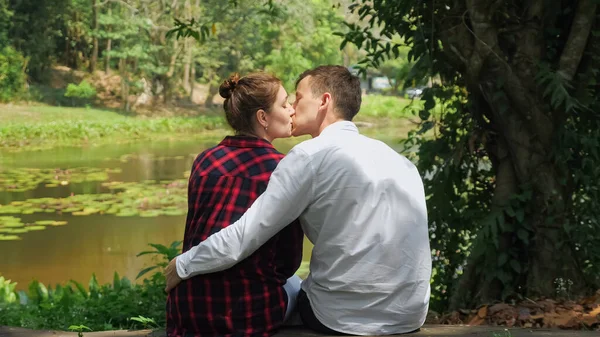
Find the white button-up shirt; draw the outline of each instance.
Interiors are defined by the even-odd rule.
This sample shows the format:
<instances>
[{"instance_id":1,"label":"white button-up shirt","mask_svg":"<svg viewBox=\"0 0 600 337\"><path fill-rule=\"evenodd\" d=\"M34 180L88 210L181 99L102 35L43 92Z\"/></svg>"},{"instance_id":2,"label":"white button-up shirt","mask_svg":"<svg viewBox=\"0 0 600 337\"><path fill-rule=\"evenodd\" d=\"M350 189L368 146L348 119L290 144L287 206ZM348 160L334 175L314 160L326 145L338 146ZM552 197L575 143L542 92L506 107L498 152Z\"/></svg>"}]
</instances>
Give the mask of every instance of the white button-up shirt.
<instances>
[{"instance_id":1,"label":"white button-up shirt","mask_svg":"<svg viewBox=\"0 0 600 337\"><path fill-rule=\"evenodd\" d=\"M220 231L182 255L177 260L177 273L183 278L227 269L250 255L285 226L299 217L305 234L314 245L310 265L310 274L302 284L316 316L322 324L339 332L362 335L396 334L412 331L422 326L428 310L430 294L431 256L428 233L426 203L421 177L412 163L382 142L360 135L354 123L343 121L327 126L319 136L296 145L277 166L270 179L267 189L238 221Z\"/></svg>"}]
</instances>

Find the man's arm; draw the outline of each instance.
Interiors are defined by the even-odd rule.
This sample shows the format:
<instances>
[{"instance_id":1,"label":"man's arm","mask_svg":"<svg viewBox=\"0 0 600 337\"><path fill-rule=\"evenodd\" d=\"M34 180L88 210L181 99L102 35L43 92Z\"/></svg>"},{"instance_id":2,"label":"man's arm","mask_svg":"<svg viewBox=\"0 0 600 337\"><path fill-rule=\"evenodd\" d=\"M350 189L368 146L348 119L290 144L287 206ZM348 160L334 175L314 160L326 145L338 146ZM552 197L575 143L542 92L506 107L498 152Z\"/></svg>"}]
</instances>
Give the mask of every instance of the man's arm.
<instances>
[{"instance_id":1,"label":"man's arm","mask_svg":"<svg viewBox=\"0 0 600 337\"><path fill-rule=\"evenodd\" d=\"M176 265L177 273L183 280L196 275L220 271L228 269L254 252L272 237L298 217L307 207L313 198L313 181L315 173L312 167L311 159L303 150L295 148L282 159L272 174L265 192L259 197L239 220L177 257Z\"/></svg>"}]
</instances>

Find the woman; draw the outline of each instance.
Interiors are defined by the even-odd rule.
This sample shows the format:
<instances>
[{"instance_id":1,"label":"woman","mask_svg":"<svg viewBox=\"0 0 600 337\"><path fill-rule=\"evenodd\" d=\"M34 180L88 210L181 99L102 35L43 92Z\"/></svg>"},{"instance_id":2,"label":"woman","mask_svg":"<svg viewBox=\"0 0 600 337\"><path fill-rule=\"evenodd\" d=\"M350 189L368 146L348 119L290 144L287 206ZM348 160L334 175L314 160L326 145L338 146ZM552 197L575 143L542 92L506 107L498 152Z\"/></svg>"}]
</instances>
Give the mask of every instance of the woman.
<instances>
[{"instance_id":1,"label":"woman","mask_svg":"<svg viewBox=\"0 0 600 337\"><path fill-rule=\"evenodd\" d=\"M263 73L255 73L241 78L236 74L222 84L219 90L220 95L225 98L224 107L226 119L237 135L225 137L220 144L201 153L195 160L189 181L188 196L188 212L184 237L183 252L188 250L211 235L239 219L265 189L271 174L283 156L270 144L275 138L291 137L293 110L288 101L287 94L279 79ZM285 320L292 310L291 306L299 289L299 280L296 276L286 283L301 264L303 234L298 222L286 227L252 255L230 269L221 272L193 277L183 281L170 292L167 301L167 336L270 336Z\"/></svg>"}]
</instances>

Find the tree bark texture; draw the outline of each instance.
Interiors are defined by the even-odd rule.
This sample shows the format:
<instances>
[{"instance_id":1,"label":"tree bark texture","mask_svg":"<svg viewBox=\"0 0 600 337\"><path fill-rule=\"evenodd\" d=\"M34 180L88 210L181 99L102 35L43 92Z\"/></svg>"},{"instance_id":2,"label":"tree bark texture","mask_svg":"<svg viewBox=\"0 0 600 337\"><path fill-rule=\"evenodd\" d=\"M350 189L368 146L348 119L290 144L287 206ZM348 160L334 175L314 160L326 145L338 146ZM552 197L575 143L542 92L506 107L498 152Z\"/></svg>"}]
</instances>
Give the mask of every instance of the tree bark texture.
<instances>
[{"instance_id":1,"label":"tree bark texture","mask_svg":"<svg viewBox=\"0 0 600 337\"><path fill-rule=\"evenodd\" d=\"M494 19L501 1L491 0L465 0L462 8L463 16L461 22L449 20L442 36L444 51L457 68L463 70L466 75L466 82L470 95L479 95L487 104L472 113L485 115L490 136L494 140L488 147L488 151L493 158L496 178L491 210L502 210L522 186L529 185L532 190L532 198L528 206L529 212L525 219L531 234L531 242L523 247L524 268L515 285L525 287L530 295L552 296L556 294L555 279L560 278L573 280L574 289L583 289L583 278L576 267L575 258L570 248L566 246L563 227L565 206L570 194L561 182L564 178L552 162L557 127L553 111L534 80L545 45L543 34L544 0L529 0L522 18L522 25L514 29L514 45L509 51L499 42L503 27L498 27ZM592 0L580 0L570 29L569 37L560 59L560 73L568 80L573 79L586 47L597 9ZM488 283L481 282L482 276L479 267L496 261L487 261L480 256L469 260L464 274L451 300L451 306L471 305L499 298L503 285L496 280ZM503 233L499 239L498 254L513 244L515 233ZM522 228L523 224L514 222L512 228ZM498 79L503 79L501 86Z\"/></svg>"},{"instance_id":2,"label":"tree bark texture","mask_svg":"<svg viewBox=\"0 0 600 337\"><path fill-rule=\"evenodd\" d=\"M90 71L92 73L96 70L97 60L98 60L99 44L97 35L98 33L98 13L97 2L96 0L92 0L92 26L94 34L93 35L93 48L91 57L90 62Z\"/></svg>"}]
</instances>

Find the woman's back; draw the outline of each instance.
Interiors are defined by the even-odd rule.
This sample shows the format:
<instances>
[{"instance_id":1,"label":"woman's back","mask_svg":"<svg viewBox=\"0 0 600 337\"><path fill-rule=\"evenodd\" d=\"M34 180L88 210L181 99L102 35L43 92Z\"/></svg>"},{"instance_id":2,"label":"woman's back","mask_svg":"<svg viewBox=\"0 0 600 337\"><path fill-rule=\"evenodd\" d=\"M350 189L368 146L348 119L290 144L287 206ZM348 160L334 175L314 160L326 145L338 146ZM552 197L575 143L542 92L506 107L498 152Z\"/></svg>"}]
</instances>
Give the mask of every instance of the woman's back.
<instances>
[{"instance_id":1,"label":"woman's back","mask_svg":"<svg viewBox=\"0 0 600 337\"><path fill-rule=\"evenodd\" d=\"M287 304L287 296L282 287L299 267L301 260L303 235L300 225L296 222L285 228L249 257L235 266L222 272L197 276L184 281L171 291L167 303L167 331L169 336L268 336L283 322ZM271 174L283 155L276 151L268 141L253 137L227 137L217 146L203 152L195 160L189 182L188 199L188 213L185 230L183 252L188 250L211 235L239 219L265 189Z\"/></svg>"}]
</instances>

